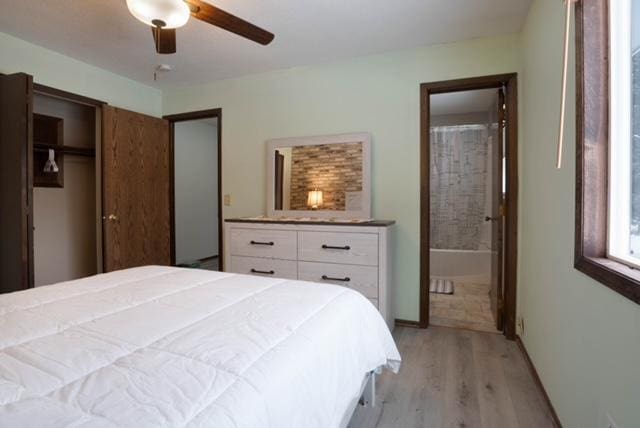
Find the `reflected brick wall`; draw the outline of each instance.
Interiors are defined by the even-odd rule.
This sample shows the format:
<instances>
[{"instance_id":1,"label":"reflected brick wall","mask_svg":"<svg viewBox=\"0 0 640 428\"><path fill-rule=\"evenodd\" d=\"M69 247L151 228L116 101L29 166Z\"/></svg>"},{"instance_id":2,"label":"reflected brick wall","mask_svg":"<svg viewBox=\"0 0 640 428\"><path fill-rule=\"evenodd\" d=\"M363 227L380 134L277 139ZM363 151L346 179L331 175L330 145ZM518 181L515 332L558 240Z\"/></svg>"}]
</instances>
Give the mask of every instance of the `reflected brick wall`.
<instances>
[{"instance_id":1,"label":"reflected brick wall","mask_svg":"<svg viewBox=\"0 0 640 428\"><path fill-rule=\"evenodd\" d=\"M308 210L307 203L308 191L317 189L323 191L324 203L321 209L332 210L345 210L345 192L357 192L362 191L362 143L348 143L344 144L335 144L304 146L296 146L292 150L291 185L291 197L290 210Z\"/></svg>"}]
</instances>

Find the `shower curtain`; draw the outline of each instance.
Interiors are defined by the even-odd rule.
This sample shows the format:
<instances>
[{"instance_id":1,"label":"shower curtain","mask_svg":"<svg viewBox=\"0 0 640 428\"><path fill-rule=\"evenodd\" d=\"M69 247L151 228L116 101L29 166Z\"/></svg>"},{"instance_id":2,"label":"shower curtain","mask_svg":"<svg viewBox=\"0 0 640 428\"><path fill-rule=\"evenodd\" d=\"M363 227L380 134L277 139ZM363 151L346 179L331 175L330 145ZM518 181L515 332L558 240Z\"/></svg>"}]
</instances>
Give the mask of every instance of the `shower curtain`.
<instances>
[{"instance_id":1,"label":"shower curtain","mask_svg":"<svg viewBox=\"0 0 640 428\"><path fill-rule=\"evenodd\" d=\"M430 232L431 248L438 249L476 250L487 244L483 224L486 213L487 185L489 166L489 127L485 125L464 125L460 126L439 126L431 128L431 163L430 167L431 187L430 199L431 203L431 217Z\"/></svg>"}]
</instances>

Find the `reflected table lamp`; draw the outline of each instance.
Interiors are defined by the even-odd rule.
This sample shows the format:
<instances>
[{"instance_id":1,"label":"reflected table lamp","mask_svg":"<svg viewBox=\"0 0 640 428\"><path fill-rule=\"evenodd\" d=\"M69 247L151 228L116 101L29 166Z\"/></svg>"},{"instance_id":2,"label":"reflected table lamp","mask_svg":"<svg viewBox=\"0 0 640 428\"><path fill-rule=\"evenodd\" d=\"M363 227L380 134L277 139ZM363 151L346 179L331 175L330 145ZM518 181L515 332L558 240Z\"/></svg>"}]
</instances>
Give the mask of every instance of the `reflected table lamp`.
<instances>
[{"instance_id":1,"label":"reflected table lamp","mask_svg":"<svg viewBox=\"0 0 640 428\"><path fill-rule=\"evenodd\" d=\"M320 190L314 189L316 190L313 190L308 192L308 196L307 205L313 210L317 210L319 206L323 205L323 192Z\"/></svg>"}]
</instances>

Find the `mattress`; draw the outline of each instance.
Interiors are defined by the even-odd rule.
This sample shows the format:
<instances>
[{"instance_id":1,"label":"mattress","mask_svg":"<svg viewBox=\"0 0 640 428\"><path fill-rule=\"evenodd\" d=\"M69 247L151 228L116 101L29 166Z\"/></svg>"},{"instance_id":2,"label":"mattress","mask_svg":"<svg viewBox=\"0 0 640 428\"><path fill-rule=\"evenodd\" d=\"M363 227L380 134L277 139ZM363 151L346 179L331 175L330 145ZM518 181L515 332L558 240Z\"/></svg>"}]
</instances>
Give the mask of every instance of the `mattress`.
<instances>
[{"instance_id":1,"label":"mattress","mask_svg":"<svg viewBox=\"0 0 640 428\"><path fill-rule=\"evenodd\" d=\"M150 266L120 271L0 296L0 426L5 427L160 427L336 427L344 424L345 413L361 389L364 375L382 366L397 372L401 359L385 322L370 302L355 291L333 285L169 267Z\"/></svg>"}]
</instances>

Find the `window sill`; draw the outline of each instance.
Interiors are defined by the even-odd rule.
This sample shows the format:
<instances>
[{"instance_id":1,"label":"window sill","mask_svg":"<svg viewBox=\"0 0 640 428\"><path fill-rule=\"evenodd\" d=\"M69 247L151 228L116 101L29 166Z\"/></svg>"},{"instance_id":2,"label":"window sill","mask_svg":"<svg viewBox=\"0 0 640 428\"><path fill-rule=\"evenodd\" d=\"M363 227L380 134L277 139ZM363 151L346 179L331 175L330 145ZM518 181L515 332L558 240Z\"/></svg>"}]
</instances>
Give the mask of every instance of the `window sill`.
<instances>
[{"instance_id":1,"label":"window sill","mask_svg":"<svg viewBox=\"0 0 640 428\"><path fill-rule=\"evenodd\" d=\"M640 270L634 269L627 265L610 259L604 258L586 257L582 256L577 258L574 265L576 269L587 275L636 303L640 305Z\"/></svg>"}]
</instances>

